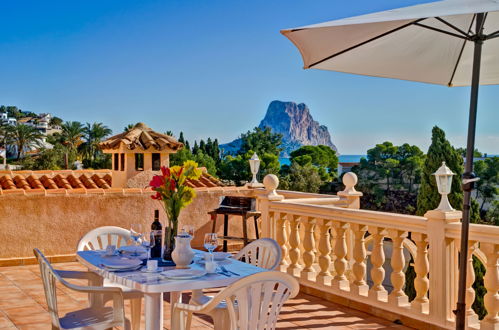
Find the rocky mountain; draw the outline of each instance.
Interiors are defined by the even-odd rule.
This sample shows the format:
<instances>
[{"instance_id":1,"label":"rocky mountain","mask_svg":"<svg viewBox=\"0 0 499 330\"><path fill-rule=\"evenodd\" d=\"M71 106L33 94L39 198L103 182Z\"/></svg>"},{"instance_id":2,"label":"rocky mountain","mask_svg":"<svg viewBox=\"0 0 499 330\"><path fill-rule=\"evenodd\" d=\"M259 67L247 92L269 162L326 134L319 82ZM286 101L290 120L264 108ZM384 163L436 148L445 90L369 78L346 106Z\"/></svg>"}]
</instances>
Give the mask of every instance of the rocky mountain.
<instances>
[{"instance_id":1,"label":"rocky mountain","mask_svg":"<svg viewBox=\"0 0 499 330\"><path fill-rule=\"evenodd\" d=\"M283 138L283 151L280 157L288 157L291 152L304 145L326 145L337 151L336 146L332 143L330 134L326 126L320 124L314 120L308 107L303 103L297 104L294 102L284 102L275 100L270 103L265 116L258 126L261 128L270 127L273 132L282 134ZM238 150L241 144L241 140L237 139L229 143L220 146L226 153L233 153Z\"/></svg>"}]
</instances>

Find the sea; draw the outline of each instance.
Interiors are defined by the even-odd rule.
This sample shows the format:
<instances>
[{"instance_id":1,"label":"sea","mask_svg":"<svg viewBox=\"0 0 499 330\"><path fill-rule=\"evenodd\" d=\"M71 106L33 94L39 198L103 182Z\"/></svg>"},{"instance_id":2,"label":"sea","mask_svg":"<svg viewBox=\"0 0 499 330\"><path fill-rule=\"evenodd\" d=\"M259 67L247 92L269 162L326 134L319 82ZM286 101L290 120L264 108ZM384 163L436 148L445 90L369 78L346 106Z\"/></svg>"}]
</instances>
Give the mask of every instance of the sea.
<instances>
[{"instance_id":1,"label":"sea","mask_svg":"<svg viewBox=\"0 0 499 330\"><path fill-rule=\"evenodd\" d=\"M368 156L366 155L341 155L337 158L339 158L339 162L360 162L360 160L363 156L365 158ZM289 158L279 158L279 159L281 166L284 165L290 165L291 163Z\"/></svg>"}]
</instances>

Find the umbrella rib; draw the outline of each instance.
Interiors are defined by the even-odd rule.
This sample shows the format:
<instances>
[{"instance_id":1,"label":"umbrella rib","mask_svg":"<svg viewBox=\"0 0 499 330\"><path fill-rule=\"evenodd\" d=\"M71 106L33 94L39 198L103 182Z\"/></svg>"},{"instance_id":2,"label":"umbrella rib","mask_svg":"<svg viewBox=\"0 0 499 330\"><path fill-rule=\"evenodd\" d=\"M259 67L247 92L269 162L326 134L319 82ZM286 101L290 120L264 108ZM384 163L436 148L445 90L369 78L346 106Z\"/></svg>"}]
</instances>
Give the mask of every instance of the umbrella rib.
<instances>
[{"instance_id":1,"label":"umbrella rib","mask_svg":"<svg viewBox=\"0 0 499 330\"><path fill-rule=\"evenodd\" d=\"M450 27L456 31L462 34L463 36L468 37L469 37L469 33L467 33L463 31L457 27L443 19L439 17L436 17L434 18L446 25Z\"/></svg>"},{"instance_id":2,"label":"umbrella rib","mask_svg":"<svg viewBox=\"0 0 499 330\"><path fill-rule=\"evenodd\" d=\"M450 87L452 87L452 82L453 80L463 53L467 40L464 40L458 57L455 65L450 79L448 85ZM473 15L470 25L468 29L468 33L471 33L471 31L476 15Z\"/></svg>"},{"instance_id":3,"label":"umbrella rib","mask_svg":"<svg viewBox=\"0 0 499 330\"><path fill-rule=\"evenodd\" d=\"M371 42L383 37L391 34L419 22L426 19L427 18L423 18L416 20L403 25L391 30L376 36L372 38L357 44L341 51L333 54L327 57L313 63L307 66L306 68L310 68L323 62L331 59L342 54L357 48Z\"/></svg>"},{"instance_id":4,"label":"umbrella rib","mask_svg":"<svg viewBox=\"0 0 499 330\"><path fill-rule=\"evenodd\" d=\"M414 23L414 25L421 27L438 32L453 36L459 38L467 40L469 40L469 36L467 36L465 37L451 32L440 29L426 25L418 23Z\"/></svg>"}]
</instances>

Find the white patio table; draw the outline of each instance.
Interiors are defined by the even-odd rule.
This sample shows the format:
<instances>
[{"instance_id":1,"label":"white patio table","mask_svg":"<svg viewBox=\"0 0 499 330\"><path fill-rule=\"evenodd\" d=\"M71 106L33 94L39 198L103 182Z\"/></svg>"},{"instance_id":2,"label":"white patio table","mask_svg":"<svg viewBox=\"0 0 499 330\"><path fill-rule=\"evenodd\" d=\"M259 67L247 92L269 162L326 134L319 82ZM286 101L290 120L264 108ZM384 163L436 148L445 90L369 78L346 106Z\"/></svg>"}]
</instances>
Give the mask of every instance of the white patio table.
<instances>
[{"instance_id":1,"label":"white patio table","mask_svg":"<svg viewBox=\"0 0 499 330\"><path fill-rule=\"evenodd\" d=\"M114 272L102 267L104 251L95 250L93 251L77 251L77 259L91 271L97 273L101 276L119 284L140 291L144 293L144 300L145 322L147 330L157 330L162 329L163 323L163 292L170 292L170 303L172 309L175 302L181 302L182 297L181 293L187 291L228 286L241 278L267 270L246 263L231 259L224 260L224 265L228 270L238 274L238 276L234 275L228 276L220 274L208 274L202 277L190 280L171 280L158 273L146 273L139 270L127 272ZM190 269L204 269L204 265L193 263ZM174 267L163 267L164 270L174 269ZM195 253L202 253L200 250Z\"/></svg>"}]
</instances>

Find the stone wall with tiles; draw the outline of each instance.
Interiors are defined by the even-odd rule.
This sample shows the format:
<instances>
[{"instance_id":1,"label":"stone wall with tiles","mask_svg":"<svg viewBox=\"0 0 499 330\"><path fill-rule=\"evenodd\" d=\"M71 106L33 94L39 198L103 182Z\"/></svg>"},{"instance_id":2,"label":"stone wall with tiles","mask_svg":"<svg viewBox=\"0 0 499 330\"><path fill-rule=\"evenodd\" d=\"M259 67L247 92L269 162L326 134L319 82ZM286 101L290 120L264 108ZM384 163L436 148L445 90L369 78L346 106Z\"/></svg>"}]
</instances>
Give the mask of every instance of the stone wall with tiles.
<instances>
[{"instance_id":1,"label":"stone wall with tiles","mask_svg":"<svg viewBox=\"0 0 499 330\"><path fill-rule=\"evenodd\" d=\"M91 190L69 190L59 189L51 192L45 191L36 193L19 190L8 193L0 191L0 265L29 263L25 260L34 261L32 251L36 246L49 256L59 256L68 255L68 259L74 254L77 243L84 234L96 227L111 225L129 228L131 223L144 223L149 229L153 218L153 209L161 209L161 205L150 197L152 193L148 190L131 189L113 189L107 190L97 189L94 194ZM202 247L204 234L211 231L211 221L207 212L217 207L223 195L251 195L253 190L233 187L199 188L195 201L182 211L180 219L180 229L183 224L193 225L196 229L193 246ZM231 235L242 236L241 221L235 218L231 222ZM220 218L217 224L217 230L221 235L223 222ZM160 210L160 219L164 226L166 219L164 212ZM253 226L249 226L249 237L254 237Z\"/></svg>"}]
</instances>

